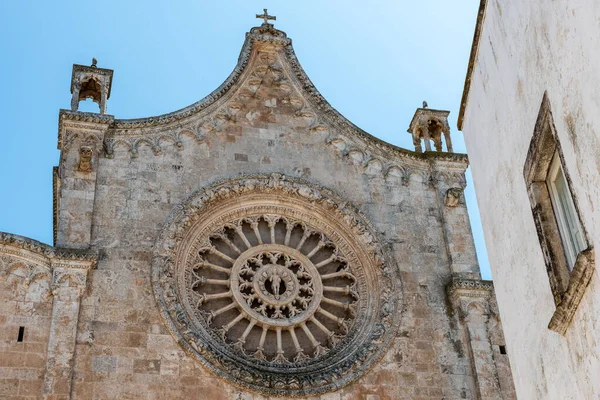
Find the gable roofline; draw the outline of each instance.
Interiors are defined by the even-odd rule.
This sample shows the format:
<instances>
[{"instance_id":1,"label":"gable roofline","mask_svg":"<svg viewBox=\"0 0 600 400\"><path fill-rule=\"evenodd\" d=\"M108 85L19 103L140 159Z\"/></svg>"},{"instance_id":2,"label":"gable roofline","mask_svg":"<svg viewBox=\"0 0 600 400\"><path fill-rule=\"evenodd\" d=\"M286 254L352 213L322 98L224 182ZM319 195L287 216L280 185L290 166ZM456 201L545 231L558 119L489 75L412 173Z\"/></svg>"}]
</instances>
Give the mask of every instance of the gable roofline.
<instances>
[{"instance_id":1,"label":"gable roofline","mask_svg":"<svg viewBox=\"0 0 600 400\"><path fill-rule=\"evenodd\" d=\"M0 231L0 248L0 252L6 252L7 249L17 249L33 253L41 257L49 259L58 259L80 261L87 261L94 265L97 261L98 255L96 251L88 249L81 249L54 247L30 238L6 232Z\"/></svg>"},{"instance_id":2,"label":"gable roofline","mask_svg":"<svg viewBox=\"0 0 600 400\"><path fill-rule=\"evenodd\" d=\"M485 15L487 0L480 0L480 4L476 22L474 34L471 49L465 81L461 101L457 123L458 130L462 131L464 116L468 102L469 93L471 85L472 76L478 54L481 32L482 32Z\"/></svg>"},{"instance_id":3,"label":"gable roofline","mask_svg":"<svg viewBox=\"0 0 600 400\"><path fill-rule=\"evenodd\" d=\"M329 123L348 135L354 137L363 143L365 147L376 148L381 152L392 158L408 158L422 161L434 158L468 164L467 154L436 152L431 154L419 153L391 144L372 135L355 125L335 109L318 91L299 63L292 46L292 40L288 38L285 32L275 29L270 24L251 28L246 34L246 38L242 47L237 64L225 81L216 89L204 98L190 105L179 110L157 116L133 119L116 119L112 116L61 110L59 117L59 149L62 142L63 131L69 121L80 121L94 123L106 123L112 139L117 141L121 138L149 134L170 125L180 125L181 121L201 113L222 100L243 81L246 75L252 71L248 68L253 54L253 49L256 44L265 45L273 45L281 50L290 72L290 78L294 81L315 110Z\"/></svg>"}]
</instances>

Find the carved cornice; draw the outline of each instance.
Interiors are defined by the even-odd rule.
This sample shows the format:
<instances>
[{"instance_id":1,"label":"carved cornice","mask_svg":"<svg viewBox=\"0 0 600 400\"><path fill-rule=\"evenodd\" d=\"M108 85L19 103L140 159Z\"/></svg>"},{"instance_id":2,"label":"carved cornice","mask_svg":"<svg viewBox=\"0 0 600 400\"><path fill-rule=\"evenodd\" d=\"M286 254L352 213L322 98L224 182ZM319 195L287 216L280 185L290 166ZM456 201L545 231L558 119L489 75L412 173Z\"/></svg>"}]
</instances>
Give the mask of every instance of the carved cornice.
<instances>
[{"instance_id":1,"label":"carved cornice","mask_svg":"<svg viewBox=\"0 0 600 400\"><path fill-rule=\"evenodd\" d=\"M56 248L26 237L0 232L0 278L6 278L17 269L22 269L24 274L23 287L28 288L31 283L39 279L46 279L49 283L51 292L55 294L60 285L67 280L75 285L77 289L77 296L81 296L86 286L87 271L96 266L97 253L86 250Z\"/></svg>"},{"instance_id":2,"label":"carved cornice","mask_svg":"<svg viewBox=\"0 0 600 400\"><path fill-rule=\"evenodd\" d=\"M548 328L559 333L559 334L564 335L574 316L589 284L595 269L595 253L593 248L589 248L579 253L579 254L570 276L567 289L562 295L561 300L556 309L549 323Z\"/></svg>"},{"instance_id":3,"label":"carved cornice","mask_svg":"<svg viewBox=\"0 0 600 400\"><path fill-rule=\"evenodd\" d=\"M114 116L106 114L93 113L73 111L61 109L59 113L58 132L58 141L57 148L61 150L68 141L68 130L74 130L92 133L97 135L97 133L106 131L114 121Z\"/></svg>"},{"instance_id":4,"label":"carved cornice","mask_svg":"<svg viewBox=\"0 0 600 400\"><path fill-rule=\"evenodd\" d=\"M481 280L466 279L454 278L447 287L448 293L452 295L463 295L471 297L488 297L493 294L493 281Z\"/></svg>"},{"instance_id":5,"label":"carved cornice","mask_svg":"<svg viewBox=\"0 0 600 400\"><path fill-rule=\"evenodd\" d=\"M480 4L476 22L472 44L464 86L462 95L457 124L458 130L462 130L463 126L464 115L467 107L473 72L477 58L479 48L481 32L482 32L485 15L487 0L480 0Z\"/></svg>"},{"instance_id":6,"label":"carved cornice","mask_svg":"<svg viewBox=\"0 0 600 400\"><path fill-rule=\"evenodd\" d=\"M24 250L43 257L47 259L55 259L81 261L85 261L95 265L97 259L97 255L96 251L77 249L57 248L29 238L4 232L0 232L0 249L12 248L18 250Z\"/></svg>"},{"instance_id":7,"label":"carved cornice","mask_svg":"<svg viewBox=\"0 0 600 400\"><path fill-rule=\"evenodd\" d=\"M489 314L491 310L491 305L495 302L494 298L495 296L492 281L469 279L465 279L456 277L446 286L446 291L452 305L455 309L459 311L461 318L469 318L473 310L478 310L476 314Z\"/></svg>"}]
</instances>

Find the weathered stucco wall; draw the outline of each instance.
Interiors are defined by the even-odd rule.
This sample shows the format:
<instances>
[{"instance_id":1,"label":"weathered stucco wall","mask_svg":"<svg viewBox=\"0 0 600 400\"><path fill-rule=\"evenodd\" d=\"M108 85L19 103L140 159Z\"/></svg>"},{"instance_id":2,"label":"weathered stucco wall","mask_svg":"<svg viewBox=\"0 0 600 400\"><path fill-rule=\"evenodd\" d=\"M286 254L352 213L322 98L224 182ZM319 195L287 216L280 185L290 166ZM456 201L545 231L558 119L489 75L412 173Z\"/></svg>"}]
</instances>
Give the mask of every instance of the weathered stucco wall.
<instances>
[{"instance_id":1,"label":"weathered stucco wall","mask_svg":"<svg viewBox=\"0 0 600 400\"><path fill-rule=\"evenodd\" d=\"M463 126L499 305L518 397L525 399L573 399L596 398L600 392L600 278L594 274L570 326L563 337L547 328L555 307L526 189L523 170L543 96L546 90L576 202L591 245L597 248L600 231L599 203L600 195L600 138L597 127L600 122L599 76L600 72L599 5L596 1L553 1L533 2L488 0Z\"/></svg>"}]
</instances>

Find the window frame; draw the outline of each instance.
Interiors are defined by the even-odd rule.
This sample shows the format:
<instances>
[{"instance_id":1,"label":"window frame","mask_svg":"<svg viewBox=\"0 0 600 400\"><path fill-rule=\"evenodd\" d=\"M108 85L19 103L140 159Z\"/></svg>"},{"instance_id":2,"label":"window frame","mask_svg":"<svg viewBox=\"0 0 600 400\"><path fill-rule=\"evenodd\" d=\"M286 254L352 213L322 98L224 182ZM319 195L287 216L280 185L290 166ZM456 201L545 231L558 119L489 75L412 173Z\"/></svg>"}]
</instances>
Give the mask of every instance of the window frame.
<instances>
[{"instance_id":1,"label":"window frame","mask_svg":"<svg viewBox=\"0 0 600 400\"><path fill-rule=\"evenodd\" d=\"M569 271L572 271L576 261L577 255L587 247L583 235L582 228L577 211L574 204L572 194L564 172L558 151L555 151L554 155L550 164L546 180L550 197L561 238L566 258ZM563 190L558 187L557 182L560 178L563 182Z\"/></svg>"},{"instance_id":2,"label":"window frame","mask_svg":"<svg viewBox=\"0 0 600 400\"><path fill-rule=\"evenodd\" d=\"M580 216L576 194L574 193L553 119L547 92L543 97L523 171L531 206L532 214L544 260L556 309L549 323L548 328L564 335L568 328L594 272L595 256ZM566 201L561 200L558 190L553 194L553 180L560 171L565 184ZM579 242L569 250L571 234L568 217L570 218L580 234ZM565 216L561 206L565 206L570 217ZM571 249L573 253L571 257L567 254Z\"/></svg>"}]
</instances>

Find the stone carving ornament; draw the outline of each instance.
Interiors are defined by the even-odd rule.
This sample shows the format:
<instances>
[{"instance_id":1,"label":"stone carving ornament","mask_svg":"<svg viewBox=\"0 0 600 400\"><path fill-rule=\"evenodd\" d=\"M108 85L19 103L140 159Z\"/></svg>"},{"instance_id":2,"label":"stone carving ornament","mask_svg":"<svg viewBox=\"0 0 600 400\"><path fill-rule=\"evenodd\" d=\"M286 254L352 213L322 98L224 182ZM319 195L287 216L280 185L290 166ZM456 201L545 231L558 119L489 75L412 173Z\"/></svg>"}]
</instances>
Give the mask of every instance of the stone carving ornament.
<instances>
[{"instance_id":1,"label":"stone carving ornament","mask_svg":"<svg viewBox=\"0 0 600 400\"><path fill-rule=\"evenodd\" d=\"M382 356L398 326L399 290L395 270L377 241L372 227L357 211L330 191L303 181L274 174L248 176L218 183L195 193L171 214L158 240L153 263L153 283L155 296L171 332L186 351L215 373L240 386L272 395L303 396L337 389L362 375Z\"/></svg>"}]
</instances>

